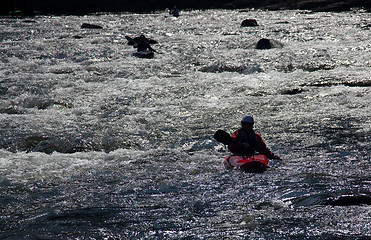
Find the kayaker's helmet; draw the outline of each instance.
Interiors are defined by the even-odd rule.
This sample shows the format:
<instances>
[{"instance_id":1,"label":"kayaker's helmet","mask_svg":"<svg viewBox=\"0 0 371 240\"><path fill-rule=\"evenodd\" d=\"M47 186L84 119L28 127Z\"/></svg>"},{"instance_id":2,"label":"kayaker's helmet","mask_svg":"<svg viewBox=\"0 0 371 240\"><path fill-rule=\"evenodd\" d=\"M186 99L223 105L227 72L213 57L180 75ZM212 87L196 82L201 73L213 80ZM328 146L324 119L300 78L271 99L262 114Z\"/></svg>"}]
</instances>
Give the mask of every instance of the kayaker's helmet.
<instances>
[{"instance_id":1,"label":"kayaker's helmet","mask_svg":"<svg viewBox=\"0 0 371 240\"><path fill-rule=\"evenodd\" d=\"M252 116L251 115L247 115L243 117L241 121L241 123L254 123L254 120Z\"/></svg>"}]
</instances>

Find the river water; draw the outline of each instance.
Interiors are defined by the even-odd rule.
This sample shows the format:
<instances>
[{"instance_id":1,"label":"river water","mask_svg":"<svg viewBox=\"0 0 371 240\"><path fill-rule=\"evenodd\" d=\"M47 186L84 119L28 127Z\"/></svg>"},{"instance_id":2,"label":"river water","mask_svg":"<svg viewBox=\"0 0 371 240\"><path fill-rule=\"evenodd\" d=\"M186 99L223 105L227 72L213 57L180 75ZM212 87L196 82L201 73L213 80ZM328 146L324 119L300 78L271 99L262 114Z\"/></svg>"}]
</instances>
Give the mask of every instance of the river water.
<instances>
[{"instance_id":1,"label":"river water","mask_svg":"<svg viewBox=\"0 0 371 240\"><path fill-rule=\"evenodd\" d=\"M315 13L303 11L258 11L208 10L182 12L178 19L161 12L146 14L99 14L83 16L40 16L30 19L0 18L0 239L350 239L371 239L371 207L367 204L348 204L341 206L330 203L342 196L353 198L370 196L371 63L371 13L360 11L337 13ZM240 127L240 120L244 114L252 114L256 120L255 129L282 160L271 160L269 170L260 174L225 169L221 161L228 153L227 149L211 137L218 128L231 132ZM133 56L134 49L126 44L125 35L135 37L142 33L159 43L152 45L158 52L153 59L140 59ZM266 50L254 49L260 38L271 38L274 48ZM241 22L248 18L256 19L259 27L240 27ZM82 22L100 25L103 29L81 29Z\"/></svg>"}]
</instances>

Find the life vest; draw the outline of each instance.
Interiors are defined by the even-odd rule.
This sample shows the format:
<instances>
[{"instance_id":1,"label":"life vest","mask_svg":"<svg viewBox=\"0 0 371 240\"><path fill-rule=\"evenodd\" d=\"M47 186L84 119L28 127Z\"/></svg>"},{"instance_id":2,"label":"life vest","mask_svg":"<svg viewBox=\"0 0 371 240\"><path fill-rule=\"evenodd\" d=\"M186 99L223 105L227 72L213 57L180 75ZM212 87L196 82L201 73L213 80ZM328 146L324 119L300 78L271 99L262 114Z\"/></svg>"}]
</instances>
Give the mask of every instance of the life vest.
<instances>
[{"instance_id":1,"label":"life vest","mask_svg":"<svg viewBox=\"0 0 371 240\"><path fill-rule=\"evenodd\" d=\"M250 144L250 148L246 149L243 147L241 148L243 155L254 155L257 150L258 152L258 142L254 131L246 132L241 129L239 130L238 131L238 136L237 134L238 140L241 144L246 143Z\"/></svg>"}]
</instances>

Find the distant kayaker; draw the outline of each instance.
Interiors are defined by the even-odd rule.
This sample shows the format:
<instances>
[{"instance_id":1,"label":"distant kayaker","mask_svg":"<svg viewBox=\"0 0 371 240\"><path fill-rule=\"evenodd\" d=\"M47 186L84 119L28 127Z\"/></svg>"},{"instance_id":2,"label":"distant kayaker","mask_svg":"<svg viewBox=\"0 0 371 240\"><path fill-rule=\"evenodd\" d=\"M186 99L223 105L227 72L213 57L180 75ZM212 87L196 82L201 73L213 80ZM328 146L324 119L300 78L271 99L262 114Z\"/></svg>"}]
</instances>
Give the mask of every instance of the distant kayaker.
<instances>
[{"instance_id":1,"label":"distant kayaker","mask_svg":"<svg viewBox=\"0 0 371 240\"><path fill-rule=\"evenodd\" d=\"M150 45L150 40L146 38L144 34L142 34L139 36L140 37L135 39L136 43L135 43L134 47L136 47L138 52L142 51L146 51L147 49L151 51L152 52L156 52Z\"/></svg>"},{"instance_id":2,"label":"distant kayaker","mask_svg":"<svg viewBox=\"0 0 371 240\"><path fill-rule=\"evenodd\" d=\"M228 145L229 150L234 154L239 155L253 155L257 152L266 156L271 159L280 159L280 157L271 152L271 150L267 147L265 143L259 134L258 134L253 130L254 120L252 116L247 115L242 118L241 123L241 128L233 133L231 137L234 142Z\"/></svg>"},{"instance_id":3,"label":"distant kayaker","mask_svg":"<svg viewBox=\"0 0 371 240\"><path fill-rule=\"evenodd\" d=\"M169 12L169 14L174 16L175 17L179 17L179 12L180 12L175 5Z\"/></svg>"}]
</instances>

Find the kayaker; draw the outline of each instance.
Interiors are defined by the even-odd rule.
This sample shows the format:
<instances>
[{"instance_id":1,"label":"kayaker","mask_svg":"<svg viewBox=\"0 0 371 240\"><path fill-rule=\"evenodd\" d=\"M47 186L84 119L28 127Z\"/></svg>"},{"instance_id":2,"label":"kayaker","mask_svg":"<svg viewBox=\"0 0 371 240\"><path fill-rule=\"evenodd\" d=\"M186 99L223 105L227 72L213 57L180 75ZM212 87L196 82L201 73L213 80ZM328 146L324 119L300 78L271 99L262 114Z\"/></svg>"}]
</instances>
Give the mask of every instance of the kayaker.
<instances>
[{"instance_id":1,"label":"kayaker","mask_svg":"<svg viewBox=\"0 0 371 240\"><path fill-rule=\"evenodd\" d=\"M136 41L135 45L133 46L136 47L138 52L142 51L146 51L147 49L151 51L152 52L156 52L150 45L150 40L145 37L144 34L142 34L139 36L140 37L135 39Z\"/></svg>"},{"instance_id":2,"label":"kayaker","mask_svg":"<svg viewBox=\"0 0 371 240\"><path fill-rule=\"evenodd\" d=\"M175 5L169 12L169 14L174 16L175 17L179 17L179 12L180 12Z\"/></svg>"},{"instance_id":3,"label":"kayaker","mask_svg":"<svg viewBox=\"0 0 371 240\"><path fill-rule=\"evenodd\" d=\"M260 135L256 133L253 129L254 121L253 116L247 115L242 118L241 123L241 128L233 133L231 137L234 143L229 144L228 147L231 152L236 155L254 155L257 151L261 154L265 155L270 159L280 159L280 157L271 152L271 151L266 145Z\"/></svg>"}]
</instances>

